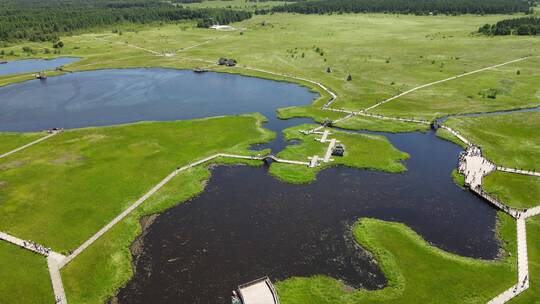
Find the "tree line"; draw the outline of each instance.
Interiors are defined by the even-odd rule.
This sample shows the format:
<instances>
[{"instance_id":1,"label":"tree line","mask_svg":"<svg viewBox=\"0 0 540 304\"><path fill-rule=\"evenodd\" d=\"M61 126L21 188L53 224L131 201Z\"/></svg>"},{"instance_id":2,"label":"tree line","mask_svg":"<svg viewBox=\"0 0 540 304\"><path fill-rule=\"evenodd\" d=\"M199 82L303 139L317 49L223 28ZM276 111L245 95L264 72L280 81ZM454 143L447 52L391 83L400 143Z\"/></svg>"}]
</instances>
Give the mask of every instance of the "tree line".
<instances>
[{"instance_id":1,"label":"tree line","mask_svg":"<svg viewBox=\"0 0 540 304\"><path fill-rule=\"evenodd\" d=\"M50 0L46 1L30 0L0 0L0 42L11 42L20 40L41 41L57 41L60 34L69 34L77 31L122 23L139 23L144 24L154 22L171 22L183 20L198 20L199 26L207 26L213 23L226 24L251 18L250 12L214 8L200 9L193 9L178 7L159 1L144 1L140 0L130 1L92 0L88 1L78 0Z\"/></svg>"},{"instance_id":2,"label":"tree line","mask_svg":"<svg viewBox=\"0 0 540 304\"><path fill-rule=\"evenodd\" d=\"M486 24L479 28L479 32L488 35L509 35L513 34L518 35L540 35L540 17L521 17L523 18L508 19L502 20L492 25Z\"/></svg>"},{"instance_id":3,"label":"tree line","mask_svg":"<svg viewBox=\"0 0 540 304\"><path fill-rule=\"evenodd\" d=\"M530 12L531 3L523 0L312 0L308 1L298 2L281 6L277 6L267 10L262 10L256 11L256 14L263 14L271 12L290 12L306 14L350 13L363 13L376 12L425 15L432 14L486 14L503 13Z\"/></svg>"}]
</instances>

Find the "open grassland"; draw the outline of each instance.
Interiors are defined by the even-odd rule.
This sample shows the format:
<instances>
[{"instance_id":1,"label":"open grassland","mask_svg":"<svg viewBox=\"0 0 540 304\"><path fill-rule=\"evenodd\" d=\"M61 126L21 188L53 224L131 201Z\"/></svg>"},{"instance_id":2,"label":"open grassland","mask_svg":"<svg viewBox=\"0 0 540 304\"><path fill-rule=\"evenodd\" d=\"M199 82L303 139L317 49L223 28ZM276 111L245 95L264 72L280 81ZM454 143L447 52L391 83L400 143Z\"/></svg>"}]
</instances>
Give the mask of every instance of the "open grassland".
<instances>
[{"instance_id":1,"label":"open grassland","mask_svg":"<svg viewBox=\"0 0 540 304\"><path fill-rule=\"evenodd\" d=\"M0 180L4 185L0 190L0 230L26 239L30 239L58 251L66 252L75 248L176 168L219 152L244 152L250 144L263 142L273 135L259 127L263 117L256 115L157 123L141 123L112 127L83 129L67 131L46 141L12 156L0 160Z\"/></svg>"},{"instance_id":2,"label":"open grassland","mask_svg":"<svg viewBox=\"0 0 540 304\"><path fill-rule=\"evenodd\" d=\"M481 146L484 154L487 158L499 165L509 167L540 171L540 112L522 112L518 113L485 116L479 117L454 117L449 119L446 124L458 131L469 140L476 144Z\"/></svg>"},{"instance_id":3,"label":"open grassland","mask_svg":"<svg viewBox=\"0 0 540 304\"><path fill-rule=\"evenodd\" d=\"M333 156L331 157L334 161L327 163L321 161L321 165L315 168L296 166L292 166L281 163L273 163L270 168L270 173L278 178L289 182L298 183L305 183L313 181L316 177L317 172L330 166L342 165L357 168L380 170L390 172L403 172L407 168L399 161L409 158L407 154L394 148L386 138L382 136L365 134L354 134L332 130L327 139L336 139L347 147L344 157ZM329 142L322 143L316 140L322 136L318 134L313 134L306 136L302 135L299 130L307 130L316 127L315 125L300 125L285 130L284 135L287 140L298 140L300 143L288 146L276 156L281 158L304 161L309 161L306 156L311 156L318 155L321 159L324 158Z\"/></svg>"},{"instance_id":4,"label":"open grassland","mask_svg":"<svg viewBox=\"0 0 540 304\"><path fill-rule=\"evenodd\" d=\"M513 284L515 279L516 265L515 254L516 250L515 237L515 223L508 216L500 214L499 230L505 239L511 240L503 246L513 254L500 261L482 261L458 256L443 251L430 245L409 228L401 224L381 221L373 219L360 219L352 229L352 233L361 246L372 253L388 279L388 287L376 291L356 290L352 291L337 280L322 276L307 278L293 278L278 283L277 287L283 304L310 304L397 303L484 303Z\"/></svg>"},{"instance_id":5,"label":"open grassland","mask_svg":"<svg viewBox=\"0 0 540 304\"><path fill-rule=\"evenodd\" d=\"M50 303L54 298L47 268L47 263L44 257L4 242L0 240L0 303Z\"/></svg>"},{"instance_id":6,"label":"open grassland","mask_svg":"<svg viewBox=\"0 0 540 304\"><path fill-rule=\"evenodd\" d=\"M0 133L0 155L15 149L31 142L47 135L46 133Z\"/></svg>"},{"instance_id":7,"label":"open grassland","mask_svg":"<svg viewBox=\"0 0 540 304\"><path fill-rule=\"evenodd\" d=\"M403 117L415 117L429 120L449 114L484 112L490 112L514 108L531 107L540 105L540 89L537 84L540 83L540 57L533 57L526 60L507 65L483 72L464 77L419 90L387 103L373 111L383 115ZM462 73L471 71L470 67L464 66Z\"/></svg>"},{"instance_id":8,"label":"open grassland","mask_svg":"<svg viewBox=\"0 0 540 304\"><path fill-rule=\"evenodd\" d=\"M540 177L522 175L502 172L498 171L499 172L494 172L484 178L483 187L487 192L493 195L503 202L513 207L520 208L528 208L540 205Z\"/></svg>"},{"instance_id":9,"label":"open grassland","mask_svg":"<svg viewBox=\"0 0 540 304\"><path fill-rule=\"evenodd\" d=\"M117 290L131 278L133 270L131 265L132 257L130 251L130 247L133 241L141 233L140 216L154 214L186 200L202 191L205 183L209 176L209 171L203 167L197 167L181 173L155 195L122 221L115 226L106 234L62 270L62 275L67 296L71 303L102 303L115 294Z\"/></svg>"}]
</instances>

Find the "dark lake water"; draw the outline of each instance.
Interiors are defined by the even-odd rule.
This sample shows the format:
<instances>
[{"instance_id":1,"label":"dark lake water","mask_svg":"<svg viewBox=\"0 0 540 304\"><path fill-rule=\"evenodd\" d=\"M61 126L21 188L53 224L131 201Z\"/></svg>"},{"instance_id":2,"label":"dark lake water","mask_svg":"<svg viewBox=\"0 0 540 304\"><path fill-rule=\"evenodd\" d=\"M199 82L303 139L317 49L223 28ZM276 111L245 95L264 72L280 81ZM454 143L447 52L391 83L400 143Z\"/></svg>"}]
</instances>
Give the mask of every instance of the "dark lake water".
<instances>
[{"instance_id":1,"label":"dark lake water","mask_svg":"<svg viewBox=\"0 0 540 304\"><path fill-rule=\"evenodd\" d=\"M466 256L489 259L496 257L499 246L495 236L496 211L473 194L458 187L452 181L450 174L455 167L460 147L437 138L433 132L428 133L385 134L397 148L409 153L411 157L406 163L408 171L402 175L338 167L322 171L315 182L305 185L294 185L281 182L268 175L265 167L217 167L212 170L212 176L204 192L196 198L170 209L158 217L145 234L143 252L135 259L136 276L117 294L121 303L230 303L230 293L238 285L266 275L275 280L281 280L294 276L307 276L322 274L337 278L354 287L372 289L382 288L386 283L384 275L363 250L358 247L352 238L350 227L357 218L370 217L405 223L437 247Z\"/></svg>"},{"instance_id":2,"label":"dark lake water","mask_svg":"<svg viewBox=\"0 0 540 304\"><path fill-rule=\"evenodd\" d=\"M43 70L53 70L60 66L66 65L80 60L80 58L68 57L59 57L61 58L49 59L50 60L42 59L28 59L12 61L5 64L0 64L0 76L4 75L25 73L42 71Z\"/></svg>"},{"instance_id":3,"label":"dark lake water","mask_svg":"<svg viewBox=\"0 0 540 304\"><path fill-rule=\"evenodd\" d=\"M139 121L165 121L254 112L258 112L275 121L275 110L280 107L309 104L317 95L298 85L243 76L220 73L210 73L196 74L191 71L154 68L150 69L123 69L105 70L71 73L56 77L49 77L46 81L33 80L0 88L0 131L36 131L55 127L62 128L73 128L110 125Z\"/></svg>"}]
</instances>

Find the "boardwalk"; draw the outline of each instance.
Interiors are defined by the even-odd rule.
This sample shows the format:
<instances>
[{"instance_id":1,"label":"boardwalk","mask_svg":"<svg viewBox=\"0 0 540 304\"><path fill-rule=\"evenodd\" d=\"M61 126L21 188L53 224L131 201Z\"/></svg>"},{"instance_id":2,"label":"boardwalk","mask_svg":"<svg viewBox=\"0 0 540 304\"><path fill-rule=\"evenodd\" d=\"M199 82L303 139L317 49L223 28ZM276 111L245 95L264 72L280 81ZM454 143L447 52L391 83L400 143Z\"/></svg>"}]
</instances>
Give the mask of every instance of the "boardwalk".
<instances>
[{"instance_id":1,"label":"boardwalk","mask_svg":"<svg viewBox=\"0 0 540 304\"><path fill-rule=\"evenodd\" d=\"M50 275L52 285L55 298L55 303L60 304L67 304L67 298L63 286L60 271L59 262L52 255L47 258L47 263Z\"/></svg>"},{"instance_id":2,"label":"boardwalk","mask_svg":"<svg viewBox=\"0 0 540 304\"><path fill-rule=\"evenodd\" d=\"M52 132L46 136L40 138L34 141L20 147L8 152L1 155L0 154L0 159L4 158L32 146L48 139L60 133L60 131L54 131Z\"/></svg>"},{"instance_id":3,"label":"boardwalk","mask_svg":"<svg viewBox=\"0 0 540 304\"><path fill-rule=\"evenodd\" d=\"M502 304L507 302L529 288L528 258L527 252L526 233L526 229L525 218L521 218L517 220L517 236L518 258L518 282L514 285L487 303L490 304Z\"/></svg>"},{"instance_id":4,"label":"boardwalk","mask_svg":"<svg viewBox=\"0 0 540 304\"><path fill-rule=\"evenodd\" d=\"M524 170L520 169L510 168L499 166L497 166L497 170L499 171L518 174L524 175L528 175L533 176L540 177L540 173L539 172Z\"/></svg>"},{"instance_id":5,"label":"boardwalk","mask_svg":"<svg viewBox=\"0 0 540 304\"><path fill-rule=\"evenodd\" d=\"M262 160L266 157L256 156L250 156L230 154L223 153L219 153L189 164L175 170L167 176L131 205L125 210L87 240L76 249L65 259L60 263L59 267L62 268L74 259L108 231L115 225L123 219L158 191L177 175L181 172L190 168L197 166L215 159L219 157L235 158L239 159L256 160ZM276 157L272 155L270 158L277 162L299 165L310 166L309 162L298 161L282 159Z\"/></svg>"},{"instance_id":6,"label":"boardwalk","mask_svg":"<svg viewBox=\"0 0 540 304\"><path fill-rule=\"evenodd\" d=\"M325 156L323 160L324 162L328 162L332 160L330 158L334 147L336 143L336 139L331 139L326 152Z\"/></svg>"}]
</instances>

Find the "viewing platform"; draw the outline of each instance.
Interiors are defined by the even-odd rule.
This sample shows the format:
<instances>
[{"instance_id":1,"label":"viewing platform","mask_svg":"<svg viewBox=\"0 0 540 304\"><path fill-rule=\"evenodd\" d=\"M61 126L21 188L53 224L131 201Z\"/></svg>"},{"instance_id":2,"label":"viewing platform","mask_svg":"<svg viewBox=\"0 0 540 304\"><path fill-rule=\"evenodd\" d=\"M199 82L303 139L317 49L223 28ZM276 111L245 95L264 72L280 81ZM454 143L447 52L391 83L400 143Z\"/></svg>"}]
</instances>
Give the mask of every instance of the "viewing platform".
<instances>
[{"instance_id":1,"label":"viewing platform","mask_svg":"<svg viewBox=\"0 0 540 304\"><path fill-rule=\"evenodd\" d=\"M232 300L232 304L280 304L279 299L272 283L268 277L264 277L248 283L238 286L238 290L233 292Z\"/></svg>"}]
</instances>

